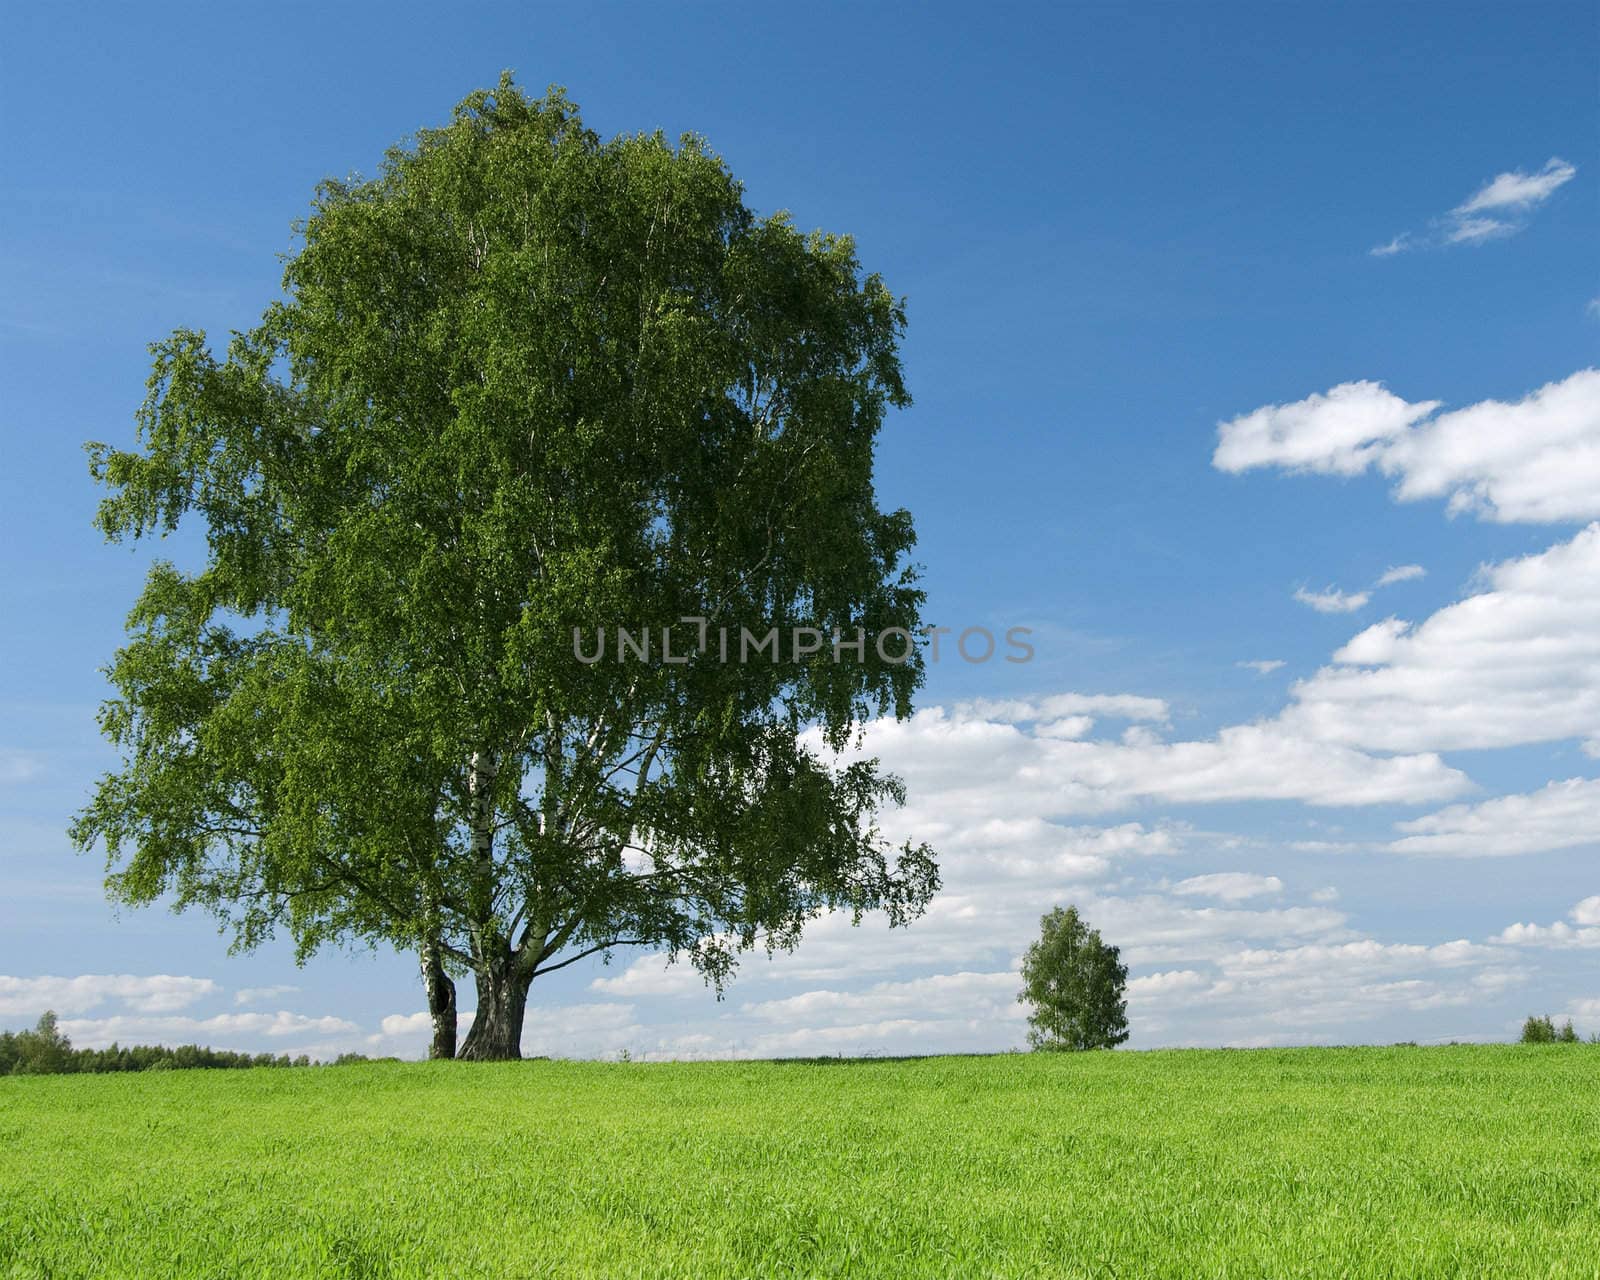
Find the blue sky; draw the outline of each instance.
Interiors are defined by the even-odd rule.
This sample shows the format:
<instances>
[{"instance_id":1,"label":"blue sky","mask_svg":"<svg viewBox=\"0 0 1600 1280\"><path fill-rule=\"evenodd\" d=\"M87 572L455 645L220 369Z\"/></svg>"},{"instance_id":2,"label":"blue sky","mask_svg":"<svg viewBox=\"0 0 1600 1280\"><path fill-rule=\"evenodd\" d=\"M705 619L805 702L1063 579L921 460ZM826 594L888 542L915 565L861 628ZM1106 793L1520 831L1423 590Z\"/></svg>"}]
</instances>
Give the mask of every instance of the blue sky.
<instances>
[{"instance_id":1,"label":"blue sky","mask_svg":"<svg viewBox=\"0 0 1600 1280\"><path fill-rule=\"evenodd\" d=\"M1506 1037L1529 1010L1565 1013L1600 1031L1600 758L1599 552L1600 392L1583 371L1600 362L1593 82L1600 46L1589 5L1079 5L1031 7L483 6L445 18L436 7L196 7L7 10L0 94L9 145L0 246L5 610L0 630L0 1023L21 1024L51 1003L80 1042L195 1039L251 1049L420 1053L418 986L404 957L331 952L297 970L283 946L234 957L206 919L107 908L98 860L69 853L63 826L112 758L93 716L146 555L99 543L82 441L130 441L151 342L180 324L222 333L250 323L275 293L291 226L322 176L372 170L383 149L512 67L525 85L565 84L598 131L699 131L744 180L753 207L856 236L863 261L908 298L907 368L916 404L891 420L880 448L881 494L916 513L933 621L1035 628L1034 663L935 666L918 721L868 733L913 792L897 822L941 847L948 890L906 934L823 923L793 958L752 959L720 1005L692 976L636 954L565 972L535 991L528 1051L667 1055L1001 1048L1021 1042L1013 966L1043 910L1077 900L1132 961L1134 1045ZM1414 565L1426 573L1376 588L1388 569Z\"/></svg>"}]
</instances>

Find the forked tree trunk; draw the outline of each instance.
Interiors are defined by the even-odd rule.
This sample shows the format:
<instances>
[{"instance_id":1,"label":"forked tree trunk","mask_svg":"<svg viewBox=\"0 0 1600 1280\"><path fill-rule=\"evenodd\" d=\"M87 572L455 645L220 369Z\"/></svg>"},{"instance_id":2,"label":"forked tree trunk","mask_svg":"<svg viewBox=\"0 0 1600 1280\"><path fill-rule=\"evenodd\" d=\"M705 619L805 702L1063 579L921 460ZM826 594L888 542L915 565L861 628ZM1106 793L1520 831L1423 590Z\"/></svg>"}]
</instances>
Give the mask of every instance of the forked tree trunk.
<instances>
[{"instance_id":1,"label":"forked tree trunk","mask_svg":"<svg viewBox=\"0 0 1600 1280\"><path fill-rule=\"evenodd\" d=\"M522 974L518 965L509 956L476 968L477 1008L473 1021L460 1050L459 1057L464 1060L483 1061L515 1060L521 1057L520 1044L531 977Z\"/></svg>"},{"instance_id":2,"label":"forked tree trunk","mask_svg":"<svg viewBox=\"0 0 1600 1280\"><path fill-rule=\"evenodd\" d=\"M457 1049L457 1013L455 985L444 969L440 950L436 943L426 943L421 950L421 970L432 1026L432 1036L429 1053L429 1059L454 1059Z\"/></svg>"}]
</instances>

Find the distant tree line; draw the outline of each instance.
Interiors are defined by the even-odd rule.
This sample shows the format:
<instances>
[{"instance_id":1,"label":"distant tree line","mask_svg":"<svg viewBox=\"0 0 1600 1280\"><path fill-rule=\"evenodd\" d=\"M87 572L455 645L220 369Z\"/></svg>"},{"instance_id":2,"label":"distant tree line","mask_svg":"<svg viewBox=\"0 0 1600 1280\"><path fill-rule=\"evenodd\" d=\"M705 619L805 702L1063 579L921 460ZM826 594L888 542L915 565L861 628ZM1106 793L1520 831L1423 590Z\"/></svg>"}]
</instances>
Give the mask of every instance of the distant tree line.
<instances>
[{"instance_id":1,"label":"distant tree line","mask_svg":"<svg viewBox=\"0 0 1600 1280\"><path fill-rule=\"evenodd\" d=\"M0 1076L122 1072L200 1068L231 1069L266 1067L304 1067L322 1064L303 1054L297 1056L238 1053L190 1044L178 1046L119 1046L114 1042L104 1049L75 1049L60 1028L54 1011L45 1012L32 1030L0 1032ZM338 1064L368 1060L362 1054L342 1054L334 1061Z\"/></svg>"}]
</instances>

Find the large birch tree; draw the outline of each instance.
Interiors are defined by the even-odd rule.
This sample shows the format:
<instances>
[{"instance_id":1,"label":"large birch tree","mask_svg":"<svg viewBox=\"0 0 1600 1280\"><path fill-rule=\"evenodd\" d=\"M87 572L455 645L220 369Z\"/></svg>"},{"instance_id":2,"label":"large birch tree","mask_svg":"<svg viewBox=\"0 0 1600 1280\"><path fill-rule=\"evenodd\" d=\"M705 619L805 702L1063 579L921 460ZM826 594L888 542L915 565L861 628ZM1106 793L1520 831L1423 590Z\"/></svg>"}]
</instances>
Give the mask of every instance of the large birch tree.
<instances>
[{"instance_id":1,"label":"large birch tree","mask_svg":"<svg viewBox=\"0 0 1600 1280\"><path fill-rule=\"evenodd\" d=\"M439 1057L456 1053L455 979L471 975L477 1009L460 1057L516 1058L535 978L620 946L653 946L687 958L721 989L742 949L791 946L818 913L883 911L895 925L918 914L938 884L930 849L883 839L875 815L904 798L897 779L841 750L865 717L909 714L922 660L871 637L920 626L909 514L878 509L873 482L874 445L887 408L908 403L897 352L904 306L859 263L849 238L798 232L784 216L755 217L728 168L697 137L595 136L560 91L534 100L506 78L387 156L376 178L323 183L286 268L283 296L218 356L201 332L179 331L158 345L133 449L91 445L92 471L107 488L97 522L114 541L162 536L190 523L204 533L204 555L153 566L112 664L102 727L123 753L72 829L80 848L103 847L116 900L212 910L242 949L287 929L303 958L329 942L393 945L418 956ZM779 661L697 643L723 628L783 636ZM652 633L650 658L584 655L601 629ZM815 628L829 643L790 646L793 628Z\"/></svg>"}]
</instances>

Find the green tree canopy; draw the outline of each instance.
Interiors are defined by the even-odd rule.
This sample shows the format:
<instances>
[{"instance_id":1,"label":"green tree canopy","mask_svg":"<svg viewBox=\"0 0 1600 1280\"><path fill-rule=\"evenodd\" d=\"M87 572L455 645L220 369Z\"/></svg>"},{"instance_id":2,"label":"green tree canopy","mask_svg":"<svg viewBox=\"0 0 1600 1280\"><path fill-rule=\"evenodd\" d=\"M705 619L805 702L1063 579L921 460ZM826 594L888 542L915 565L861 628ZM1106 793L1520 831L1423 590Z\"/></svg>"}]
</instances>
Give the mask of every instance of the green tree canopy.
<instances>
[{"instance_id":1,"label":"green tree canopy","mask_svg":"<svg viewBox=\"0 0 1600 1280\"><path fill-rule=\"evenodd\" d=\"M206 535L203 565L153 567L113 664L101 725L125 756L74 824L77 844L106 848L115 898L213 910L243 948L287 927L303 956L336 939L415 949L435 1016L435 1054L455 1048L453 974L473 974L478 1008L462 1057L517 1057L530 982L586 956L637 943L684 954L720 987L741 948L793 946L808 918L832 908L912 919L938 884L927 846L888 847L873 815L904 795L875 762L834 758L863 717L909 714L923 666L875 646L737 663L694 646L707 627L880 633L920 627L910 514L878 509L873 484L874 445L887 408L908 403L897 352L904 305L858 263L852 241L751 214L739 183L699 139L645 134L600 141L560 91L532 100L506 78L387 156L377 177L321 185L278 301L218 359L201 333L181 330L157 345L135 450L91 445L93 474L107 486L98 524L114 541L166 533L192 519ZM574 631L671 627L674 660L579 662Z\"/></svg>"},{"instance_id":2,"label":"green tree canopy","mask_svg":"<svg viewBox=\"0 0 1600 1280\"><path fill-rule=\"evenodd\" d=\"M1075 906L1057 907L1041 918L1041 935L1026 951L1022 966L1023 988L1017 1000L1031 1005L1029 1043L1036 1049L1055 1051L1111 1048L1128 1040L1125 994L1127 967L1120 962L1119 948L1103 943L1100 934L1081 918Z\"/></svg>"}]
</instances>

